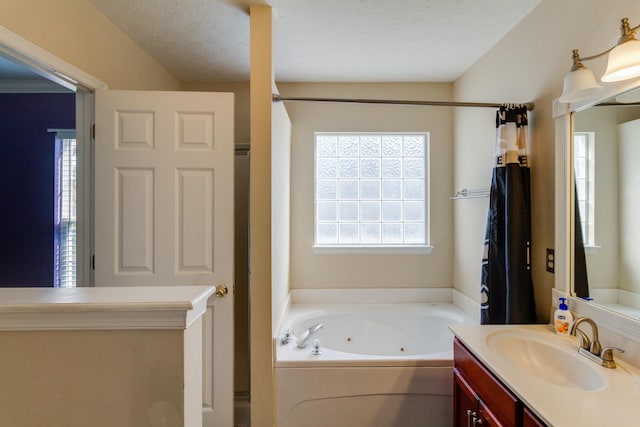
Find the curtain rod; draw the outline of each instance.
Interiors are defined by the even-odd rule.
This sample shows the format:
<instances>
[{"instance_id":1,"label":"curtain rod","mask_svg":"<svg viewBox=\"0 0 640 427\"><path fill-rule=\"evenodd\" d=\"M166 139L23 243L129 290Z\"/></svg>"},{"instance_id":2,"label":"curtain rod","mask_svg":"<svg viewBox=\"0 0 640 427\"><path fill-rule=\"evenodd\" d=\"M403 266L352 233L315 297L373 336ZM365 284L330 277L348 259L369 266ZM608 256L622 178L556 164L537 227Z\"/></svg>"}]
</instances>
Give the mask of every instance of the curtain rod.
<instances>
[{"instance_id":1,"label":"curtain rod","mask_svg":"<svg viewBox=\"0 0 640 427\"><path fill-rule=\"evenodd\" d=\"M534 103L530 102L522 104L512 103L502 103L504 104L492 103L462 102L440 101L425 101L393 100L369 99L356 99L334 98L320 98L298 97L283 97L277 94L272 94L272 102L293 101L328 102L382 104L405 105L428 106L440 106L463 107L477 107L500 108L501 106L516 105L521 105L526 107L530 111L534 109Z\"/></svg>"},{"instance_id":2,"label":"curtain rod","mask_svg":"<svg viewBox=\"0 0 640 427\"><path fill-rule=\"evenodd\" d=\"M628 106L640 106L640 102L621 103L617 102L603 102L601 103L593 105L596 107L605 106L623 107Z\"/></svg>"}]
</instances>

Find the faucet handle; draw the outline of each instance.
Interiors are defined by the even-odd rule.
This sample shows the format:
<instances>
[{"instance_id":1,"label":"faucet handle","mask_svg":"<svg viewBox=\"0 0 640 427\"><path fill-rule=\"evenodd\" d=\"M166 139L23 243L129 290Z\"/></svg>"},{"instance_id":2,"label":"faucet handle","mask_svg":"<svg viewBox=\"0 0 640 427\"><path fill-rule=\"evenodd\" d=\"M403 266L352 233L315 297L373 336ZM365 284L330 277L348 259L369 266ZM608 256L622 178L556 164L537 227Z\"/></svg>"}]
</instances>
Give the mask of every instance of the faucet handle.
<instances>
[{"instance_id":1,"label":"faucet handle","mask_svg":"<svg viewBox=\"0 0 640 427\"><path fill-rule=\"evenodd\" d=\"M622 349L615 347L607 347L602 350L601 356L603 360L613 360L613 351L616 351L622 353L626 352Z\"/></svg>"},{"instance_id":2,"label":"faucet handle","mask_svg":"<svg viewBox=\"0 0 640 427\"><path fill-rule=\"evenodd\" d=\"M283 346L293 342L296 340L293 330L289 329L285 329L287 330L284 330L280 337L280 342Z\"/></svg>"},{"instance_id":3,"label":"faucet handle","mask_svg":"<svg viewBox=\"0 0 640 427\"><path fill-rule=\"evenodd\" d=\"M614 363L613 352L614 350L624 354L624 350L616 347L607 347L602 350L601 354L602 364L604 367L611 368L615 368L616 366L615 361Z\"/></svg>"},{"instance_id":4,"label":"faucet handle","mask_svg":"<svg viewBox=\"0 0 640 427\"><path fill-rule=\"evenodd\" d=\"M582 331L581 330L576 328L575 330L574 328L574 334L579 332L580 338L580 347L586 350L590 351L591 347L591 342L587 335Z\"/></svg>"}]
</instances>

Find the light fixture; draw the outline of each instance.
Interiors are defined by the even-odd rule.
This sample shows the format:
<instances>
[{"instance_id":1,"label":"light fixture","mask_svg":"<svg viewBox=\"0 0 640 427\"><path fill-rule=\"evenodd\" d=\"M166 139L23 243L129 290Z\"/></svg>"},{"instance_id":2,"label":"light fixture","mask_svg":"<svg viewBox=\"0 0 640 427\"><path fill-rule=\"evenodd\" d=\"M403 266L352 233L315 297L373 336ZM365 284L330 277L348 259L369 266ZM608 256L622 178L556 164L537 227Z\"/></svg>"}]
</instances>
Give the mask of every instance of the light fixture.
<instances>
[{"instance_id":1,"label":"light fixture","mask_svg":"<svg viewBox=\"0 0 640 427\"><path fill-rule=\"evenodd\" d=\"M622 34L615 46L601 53L588 57L581 58L577 49L573 50L572 58L573 62L570 73L564 79L563 92L559 100L565 103L575 102L590 97L603 89L591 71L583 65L582 61L592 60L608 54L607 68L601 79L604 82L613 82L625 80L640 76L640 42L634 36L640 25L631 28L626 17L620 21Z\"/></svg>"},{"instance_id":2,"label":"light fixture","mask_svg":"<svg viewBox=\"0 0 640 427\"><path fill-rule=\"evenodd\" d=\"M592 71L584 66L581 61L578 50L574 48L573 53L573 64L570 71L564 78L563 93L559 100L565 103L575 102L593 96L604 89L597 81Z\"/></svg>"}]
</instances>

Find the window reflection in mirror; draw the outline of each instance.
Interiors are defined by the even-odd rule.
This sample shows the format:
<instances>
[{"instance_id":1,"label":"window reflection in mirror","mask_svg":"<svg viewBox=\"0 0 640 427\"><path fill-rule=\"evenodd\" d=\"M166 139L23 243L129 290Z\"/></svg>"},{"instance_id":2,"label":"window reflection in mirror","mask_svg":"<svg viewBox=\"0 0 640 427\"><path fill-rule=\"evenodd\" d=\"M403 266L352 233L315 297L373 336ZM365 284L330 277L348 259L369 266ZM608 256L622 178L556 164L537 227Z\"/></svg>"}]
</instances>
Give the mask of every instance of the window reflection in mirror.
<instances>
[{"instance_id":1,"label":"window reflection in mirror","mask_svg":"<svg viewBox=\"0 0 640 427\"><path fill-rule=\"evenodd\" d=\"M595 248L595 221L594 214L595 203L594 199L595 195L594 181L595 161L594 144L595 146L595 132L581 132L575 131L573 137L575 193L576 200L580 213L579 217L583 241L586 248Z\"/></svg>"}]
</instances>

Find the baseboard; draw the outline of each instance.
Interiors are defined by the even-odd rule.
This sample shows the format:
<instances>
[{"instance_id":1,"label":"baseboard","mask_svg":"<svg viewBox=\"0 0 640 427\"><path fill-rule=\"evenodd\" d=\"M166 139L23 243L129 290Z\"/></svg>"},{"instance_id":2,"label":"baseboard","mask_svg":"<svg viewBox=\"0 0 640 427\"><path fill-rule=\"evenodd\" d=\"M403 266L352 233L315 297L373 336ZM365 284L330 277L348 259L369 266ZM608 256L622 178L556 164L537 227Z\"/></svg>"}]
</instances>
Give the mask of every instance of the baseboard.
<instances>
[{"instance_id":1,"label":"baseboard","mask_svg":"<svg viewBox=\"0 0 640 427\"><path fill-rule=\"evenodd\" d=\"M250 427L251 423L250 416L250 402L246 401L236 401L234 409L234 427Z\"/></svg>"}]
</instances>

